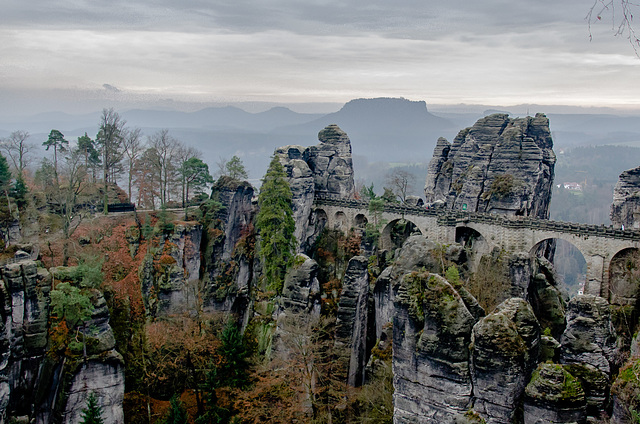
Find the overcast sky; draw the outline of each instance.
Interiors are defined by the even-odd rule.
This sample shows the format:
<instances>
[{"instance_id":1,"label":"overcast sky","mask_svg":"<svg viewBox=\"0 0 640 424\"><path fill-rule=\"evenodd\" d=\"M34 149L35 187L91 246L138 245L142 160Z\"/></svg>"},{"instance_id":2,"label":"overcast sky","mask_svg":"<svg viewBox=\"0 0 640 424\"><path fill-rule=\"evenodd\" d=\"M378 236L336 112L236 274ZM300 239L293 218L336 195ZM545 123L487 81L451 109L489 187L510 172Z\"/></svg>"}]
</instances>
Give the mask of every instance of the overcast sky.
<instances>
[{"instance_id":1,"label":"overcast sky","mask_svg":"<svg viewBox=\"0 0 640 424\"><path fill-rule=\"evenodd\" d=\"M626 39L612 36L612 24L609 15L592 28L593 41L589 41L589 30L585 19L593 0L450 0L446 1L412 0L125 0L100 1L72 0L3 0L0 22L0 113L52 110L71 101L78 105L115 102L126 100L153 99L195 100L199 101L344 102L357 97L404 97L433 104L477 103L499 105L526 103L601 106L622 105L640 107L640 62Z\"/></svg>"}]
</instances>

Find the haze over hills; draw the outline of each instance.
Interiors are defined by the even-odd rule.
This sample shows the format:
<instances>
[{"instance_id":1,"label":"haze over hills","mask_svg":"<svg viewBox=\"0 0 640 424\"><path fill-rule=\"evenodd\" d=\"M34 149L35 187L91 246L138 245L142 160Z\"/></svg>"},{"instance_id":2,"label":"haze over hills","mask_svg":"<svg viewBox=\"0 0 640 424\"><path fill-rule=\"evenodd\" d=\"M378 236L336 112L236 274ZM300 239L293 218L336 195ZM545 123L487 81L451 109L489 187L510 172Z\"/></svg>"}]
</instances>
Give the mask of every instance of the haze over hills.
<instances>
[{"instance_id":1,"label":"haze over hills","mask_svg":"<svg viewBox=\"0 0 640 424\"><path fill-rule=\"evenodd\" d=\"M428 107L425 101L413 101L402 98L376 98L350 100L337 111L327 114L295 112L289 108L278 106L260 112L250 112L235 106L209 107L192 112L174 110L134 109L119 111L130 127L140 127L146 136L166 127L173 136L203 151L203 159L213 168L220 157L241 156L254 182L261 178L275 148L289 144L316 145L318 131L330 124L338 124L350 137L356 162L356 176L365 181L380 180L382 171L389 162L424 165L430 160L436 140L442 136L451 141L459 131L489 113L500 111L523 117L529 110L532 114L545 111L546 106L522 105L510 107L468 105ZM611 110L571 108L548 106L552 113L547 113L557 151L574 146L612 144L640 145L640 115ZM73 141L86 132L92 137L97 133L100 111L81 114L53 112L18 118L0 117L0 138L17 129L29 131L31 135L30 141L37 145L45 141L50 130L56 128L63 132L68 140ZM384 166L374 165L370 171L366 165L381 162ZM36 153L45 156L45 149L36 149Z\"/></svg>"}]
</instances>

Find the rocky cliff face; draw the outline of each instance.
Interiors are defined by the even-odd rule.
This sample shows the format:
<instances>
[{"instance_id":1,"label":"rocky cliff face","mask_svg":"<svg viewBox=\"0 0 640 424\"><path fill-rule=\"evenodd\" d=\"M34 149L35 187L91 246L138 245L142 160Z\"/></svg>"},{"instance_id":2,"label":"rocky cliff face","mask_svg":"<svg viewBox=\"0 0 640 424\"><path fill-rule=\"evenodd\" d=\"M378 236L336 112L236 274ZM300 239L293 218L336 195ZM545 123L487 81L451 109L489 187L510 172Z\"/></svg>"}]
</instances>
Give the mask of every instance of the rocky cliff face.
<instances>
[{"instance_id":1,"label":"rocky cliff face","mask_svg":"<svg viewBox=\"0 0 640 424\"><path fill-rule=\"evenodd\" d=\"M412 236L406 242L392 265L384 270L376 281L374 291L376 330L392 317L393 323L394 423L473 423L476 416L491 424L584 422L599 416L606 408L612 367L616 356L615 337L607 300L593 296L576 296L566 305L556 288L551 265L544 259L531 260L515 253L510 258L511 293L521 293L525 298L509 297L486 316L475 300L458 281L449 282L437 274L443 272L442 261L462 266L465 259L460 246L450 245L446 249L420 236ZM546 361L556 361L560 364L539 365ZM393 310L388 309L388 301L393 302Z\"/></svg>"},{"instance_id":2,"label":"rocky cliff face","mask_svg":"<svg viewBox=\"0 0 640 424\"><path fill-rule=\"evenodd\" d=\"M348 350L347 384L355 387L364 384L365 368L367 357L367 338L369 293L368 262L366 257L356 256L349 261L343 281L343 286L337 313L336 338L336 345L343 347Z\"/></svg>"},{"instance_id":3,"label":"rocky cliff face","mask_svg":"<svg viewBox=\"0 0 640 424\"><path fill-rule=\"evenodd\" d=\"M471 341L473 389L475 397L474 409L489 422L508 424L521 419L517 415L524 391L530 375L537 362L540 344L540 327L529 304L522 299L512 298L499 305L493 313L481 319L474 327Z\"/></svg>"},{"instance_id":4,"label":"rocky cliff face","mask_svg":"<svg viewBox=\"0 0 640 424\"><path fill-rule=\"evenodd\" d=\"M619 179L614 189L613 200L611 207L610 217L614 226L624 226L629 229L634 228L640 228L640 166L623 172L619 177Z\"/></svg>"},{"instance_id":5,"label":"rocky cliff face","mask_svg":"<svg viewBox=\"0 0 640 424\"><path fill-rule=\"evenodd\" d=\"M473 126L461 131L451 143L442 138L438 140L428 171L424 189L427 203L442 202L450 209L519 215L547 218L554 174L555 157L548 119L542 113L532 117L511 119L505 114L494 114L481 119Z\"/></svg>"},{"instance_id":6,"label":"rocky cliff face","mask_svg":"<svg viewBox=\"0 0 640 424\"><path fill-rule=\"evenodd\" d=\"M394 289L396 295L394 304L395 310L393 325L394 418L395 423L419 422L436 424L453 422L456 416L463 415L472 405L473 386L471 378L468 346L471 340L471 331L476 321L455 289L443 278L435 274L414 272L404 276Z\"/></svg>"},{"instance_id":7,"label":"rocky cliff face","mask_svg":"<svg viewBox=\"0 0 640 424\"><path fill-rule=\"evenodd\" d=\"M148 313L155 317L179 314L195 307L196 293L193 286L199 281L200 255L200 248L202 233L202 226L194 222L185 222L175 226L173 231L166 235L155 253L150 251L145 257L140 267L139 273L145 306Z\"/></svg>"},{"instance_id":8,"label":"rocky cliff face","mask_svg":"<svg viewBox=\"0 0 640 424\"><path fill-rule=\"evenodd\" d=\"M49 314L48 300L51 287L51 276L46 270L37 268L36 263L30 260L26 260L6 265L0 269L2 280L0 284L0 295L2 299L2 319L0 347L0 405L6 407L0 409L13 415L32 415L33 409L32 395L39 385L38 377L39 371L43 364L47 341L47 329Z\"/></svg>"},{"instance_id":9,"label":"rocky cliff face","mask_svg":"<svg viewBox=\"0 0 640 424\"><path fill-rule=\"evenodd\" d=\"M277 148L275 152L286 171L293 197L293 211L296 224L295 236L298 241L298 250L305 253L322 229L324 223L321 217L314 216L311 211L313 199L316 194L348 198L352 197L355 191L351 150L351 144L347 134L336 125L331 124L318 133L319 144L307 148L295 145Z\"/></svg>"},{"instance_id":10,"label":"rocky cliff face","mask_svg":"<svg viewBox=\"0 0 640 424\"><path fill-rule=\"evenodd\" d=\"M80 422L82 417L82 411L87 405L87 397L94 392L106 422L124 424L124 416L122 407L124 396L124 364L121 356L115 349L115 339L109 323L109 312L104 298L99 290L94 290L92 294L92 301L94 308L91 318L83 331L87 338L87 358L78 364L70 363L74 370L68 378L67 385L64 389L65 405L62 415L64 424L72 424ZM62 373L69 373L62 365Z\"/></svg>"},{"instance_id":11,"label":"rocky cliff face","mask_svg":"<svg viewBox=\"0 0 640 424\"><path fill-rule=\"evenodd\" d=\"M206 310L232 311L244 314L248 301L247 297L249 285L254 276L254 258L253 253L255 241L255 235L252 222L256 209L253 199L254 189L248 182L238 181L224 177L218 180L212 190L212 199L219 202L222 207L210 220L207 228L203 228L205 244L202 251L204 273L202 280L204 292L204 302Z\"/></svg>"},{"instance_id":12,"label":"rocky cliff face","mask_svg":"<svg viewBox=\"0 0 640 424\"><path fill-rule=\"evenodd\" d=\"M9 415L12 419L45 424L52 423L78 423L89 392L95 392L105 423L124 423L122 403L124 394L124 366L121 356L115 351L115 339L109 323L109 313L104 297L96 289L88 291L94 309L85 327L70 330L85 334L84 353L59 356L59 352L51 352L49 336L49 307L52 278L48 271L38 267L34 261L27 259L2 266L0 272L2 279L0 283L1 316L0 335L0 423Z\"/></svg>"}]
</instances>

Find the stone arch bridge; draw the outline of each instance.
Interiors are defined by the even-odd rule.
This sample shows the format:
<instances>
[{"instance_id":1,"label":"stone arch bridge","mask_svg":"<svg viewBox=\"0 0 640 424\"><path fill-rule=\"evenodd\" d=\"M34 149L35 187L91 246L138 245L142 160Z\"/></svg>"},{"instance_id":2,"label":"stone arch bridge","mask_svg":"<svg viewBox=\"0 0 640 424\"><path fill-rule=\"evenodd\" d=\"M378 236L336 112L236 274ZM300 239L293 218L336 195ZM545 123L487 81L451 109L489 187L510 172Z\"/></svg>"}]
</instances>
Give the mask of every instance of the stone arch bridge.
<instances>
[{"instance_id":1,"label":"stone arch bridge","mask_svg":"<svg viewBox=\"0 0 640 424\"><path fill-rule=\"evenodd\" d=\"M542 242L549 239L563 239L573 244L583 255L587 264L587 271L585 293L598 295L608 298L609 286L609 267L612 259L619 253L627 249L640 249L640 231L614 229L610 227L560 222L533 218L457 211L392 204L385 204L383 211L375 217L370 212L366 201L316 196L314 200L314 208L316 219L324 219L328 228L339 229L345 231L351 228L364 228L367 222L373 223L375 218L387 223L383 230L381 243L383 248L391 247L390 233L393 224L402 219L412 222L424 236L436 242L446 244L456 242L462 234L472 232L484 242L489 250L496 247L512 252L532 252Z\"/></svg>"}]
</instances>

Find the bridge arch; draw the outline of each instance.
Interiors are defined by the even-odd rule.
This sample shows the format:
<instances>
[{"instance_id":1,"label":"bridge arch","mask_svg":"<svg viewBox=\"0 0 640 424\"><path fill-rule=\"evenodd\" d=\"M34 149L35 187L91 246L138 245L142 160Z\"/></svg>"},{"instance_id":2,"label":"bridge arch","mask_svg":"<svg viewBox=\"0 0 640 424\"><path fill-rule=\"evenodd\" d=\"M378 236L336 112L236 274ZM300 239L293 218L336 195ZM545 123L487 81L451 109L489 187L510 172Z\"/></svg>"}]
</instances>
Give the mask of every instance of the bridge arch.
<instances>
[{"instance_id":1,"label":"bridge arch","mask_svg":"<svg viewBox=\"0 0 640 424\"><path fill-rule=\"evenodd\" d=\"M491 252L492 247L481 233L475 228L468 226L458 226L455 230L455 242L463 246L463 247L468 254L471 261L472 270L476 270L483 255L488 254Z\"/></svg>"},{"instance_id":2,"label":"bridge arch","mask_svg":"<svg viewBox=\"0 0 640 424\"><path fill-rule=\"evenodd\" d=\"M328 216L325 210L321 208L316 208L310 216L309 219L309 225L315 227L318 233L327 226L328 220Z\"/></svg>"},{"instance_id":3,"label":"bridge arch","mask_svg":"<svg viewBox=\"0 0 640 424\"><path fill-rule=\"evenodd\" d=\"M401 247L402 245L410 235L417 233L422 234L422 232L417 225L413 222L404 218L399 218L391 221L386 225L382 231L380 239L380 247L383 249L392 250Z\"/></svg>"},{"instance_id":4,"label":"bridge arch","mask_svg":"<svg viewBox=\"0 0 640 424\"><path fill-rule=\"evenodd\" d=\"M609 279L609 300L611 304L630 306L635 307L638 299L639 291L637 281L640 270L640 250L637 248L624 248L616 253L612 258L610 262L608 275Z\"/></svg>"},{"instance_id":5,"label":"bridge arch","mask_svg":"<svg viewBox=\"0 0 640 424\"><path fill-rule=\"evenodd\" d=\"M344 231L347 231L349 228L346 214L342 211L337 211L334 216L333 223L333 229Z\"/></svg>"},{"instance_id":6,"label":"bridge arch","mask_svg":"<svg viewBox=\"0 0 640 424\"><path fill-rule=\"evenodd\" d=\"M557 278L557 287L561 292L564 297L569 298L579 294L584 294L586 288L588 264L589 257L582 252L579 247L573 243L562 238L552 237L548 237L537 242L531 249L529 253L531 257L544 257L550 261L554 266L555 273Z\"/></svg>"},{"instance_id":7,"label":"bridge arch","mask_svg":"<svg viewBox=\"0 0 640 424\"><path fill-rule=\"evenodd\" d=\"M368 224L368 220L366 216L364 214L360 213L355 216L353 226L355 228L362 230L366 229L366 225Z\"/></svg>"}]
</instances>

